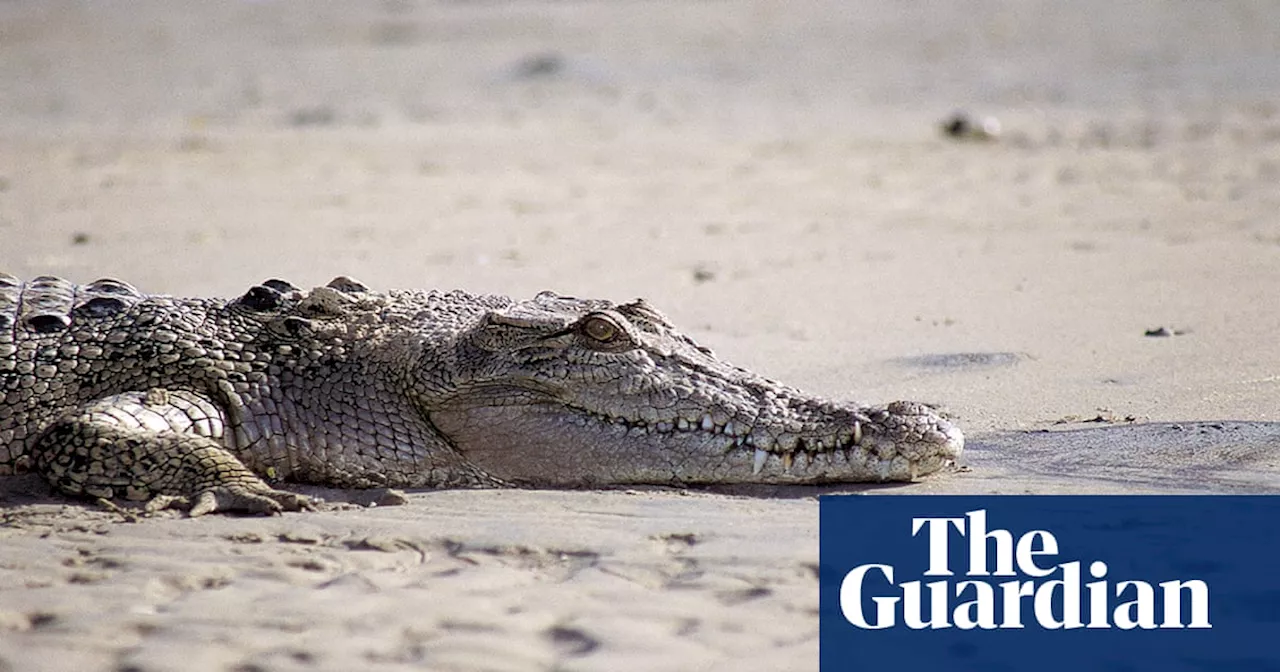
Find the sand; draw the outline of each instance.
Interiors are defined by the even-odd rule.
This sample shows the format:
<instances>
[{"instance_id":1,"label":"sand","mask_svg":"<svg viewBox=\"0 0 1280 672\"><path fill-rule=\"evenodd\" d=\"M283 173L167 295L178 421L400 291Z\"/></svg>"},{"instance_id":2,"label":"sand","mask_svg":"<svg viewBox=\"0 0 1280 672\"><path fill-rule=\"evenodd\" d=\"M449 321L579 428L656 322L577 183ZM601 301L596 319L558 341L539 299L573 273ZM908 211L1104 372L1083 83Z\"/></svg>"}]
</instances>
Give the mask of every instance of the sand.
<instances>
[{"instance_id":1,"label":"sand","mask_svg":"<svg viewBox=\"0 0 1280 672\"><path fill-rule=\"evenodd\" d=\"M810 391L873 403L912 398L945 406L972 437L966 470L901 487L847 490L877 494L947 493L1280 491L1277 431L1278 422L1280 245L1280 7L1272 3L441 2L388 1L368 4L291 2L2 3L0 14L0 270L20 276L121 277L150 292L231 296L274 276L305 286L348 274L376 287L440 287L528 296L542 289L622 300L644 296L722 357ZM813 488L708 493L666 490L418 492L404 506L329 505L319 512L263 518L165 516L137 521L53 496L33 478L0 478L0 670L809 670L817 668L817 502ZM1000 120L1002 134L993 142L949 140L938 125L956 110Z\"/></svg>"}]
</instances>

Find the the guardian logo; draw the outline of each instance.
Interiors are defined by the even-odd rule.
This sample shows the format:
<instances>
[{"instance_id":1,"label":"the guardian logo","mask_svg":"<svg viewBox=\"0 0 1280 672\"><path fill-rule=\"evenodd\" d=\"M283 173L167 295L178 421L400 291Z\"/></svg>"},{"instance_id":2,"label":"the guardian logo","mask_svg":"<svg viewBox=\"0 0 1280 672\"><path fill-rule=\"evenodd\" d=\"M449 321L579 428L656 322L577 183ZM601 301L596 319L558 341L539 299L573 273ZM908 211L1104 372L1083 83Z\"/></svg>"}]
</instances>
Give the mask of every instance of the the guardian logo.
<instances>
[{"instance_id":1,"label":"the guardian logo","mask_svg":"<svg viewBox=\"0 0 1280 672\"><path fill-rule=\"evenodd\" d=\"M902 625L913 630L939 629L982 630L1038 628L1049 630L1094 629L1210 629L1210 587L1200 578L1166 579L1155 584L1132 577L1111 578L1109 565L1102 559L1060 558L1058 539L1049 530L1037 529L1017 535L1006 529L989 529L986 509L970 510L962 517L911 517L910 536L928 541L926 580L901 576L893 564L861 564L844 574L839 586L839 609L846 621L861 630L882 630ZM951 545L967 544L967 563L953 568L952 558L962 557L963 549Z\"/></svg>"},{"instance_id":2,"label":"the guardian logo","mask_svg":"<svg viewBox=\"0 0 1280 672\"><path fill-rule=\"evenodd\" d=\"M1207 670L1280 670L1280 570L1280 496L911 495L873 496L864 495L821 496L819 557L820 669L824 672L855 672L867 670L944 670L948 672L1125 670L1131 672L1203 672Z\"/></svg>"}]
</instances>

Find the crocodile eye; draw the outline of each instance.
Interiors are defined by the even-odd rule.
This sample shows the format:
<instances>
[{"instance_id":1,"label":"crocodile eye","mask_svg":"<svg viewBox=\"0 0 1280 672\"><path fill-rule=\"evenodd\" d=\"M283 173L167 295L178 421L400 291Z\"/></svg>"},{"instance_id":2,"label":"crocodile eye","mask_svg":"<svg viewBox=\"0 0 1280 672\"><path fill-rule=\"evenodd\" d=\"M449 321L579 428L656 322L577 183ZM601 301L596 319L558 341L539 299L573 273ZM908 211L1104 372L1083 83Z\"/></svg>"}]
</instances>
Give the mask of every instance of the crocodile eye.
<instances>
[{"instance_id":1,"label":"crocodile eye","mask_svg":"<svg viewBox=\"0 0 1280 672\"><path fill-rule=\"evenodd\" d=\"M611 320L602 316L589 316L582 324L581 329L584 334L597 341L603 343L608 343L613 341L619 336L620 330L616 324Z\"/></svg>"}]
</instances>

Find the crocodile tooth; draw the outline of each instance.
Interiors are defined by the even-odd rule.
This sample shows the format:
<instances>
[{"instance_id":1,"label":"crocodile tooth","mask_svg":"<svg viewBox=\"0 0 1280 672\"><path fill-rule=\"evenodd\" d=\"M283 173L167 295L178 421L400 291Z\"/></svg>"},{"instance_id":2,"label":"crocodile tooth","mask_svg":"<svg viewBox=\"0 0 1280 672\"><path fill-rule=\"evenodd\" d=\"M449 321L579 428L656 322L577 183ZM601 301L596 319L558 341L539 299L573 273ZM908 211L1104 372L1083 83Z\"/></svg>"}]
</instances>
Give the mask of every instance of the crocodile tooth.
<instances>
[{"instance_id":1,"label":"crocodile tooth","mask_svg":"<svg viewBox=\"0 0 1280 672\"><path fill-rule=\"evenodd\" d=\"M910 480L913 481L917 480L918 474L918 464L914 461L909 462L910 470Z\"/></svg>"},{"instance_id":2,"label":"crocodile tooth","mask_svg":"<svg viewBox=\"0 0 1280 672\"><path fill-rule=\"evenodd\" d=\"M793 464L794 458L794 453L784 453L781 458L784 471L789 474Z\"/></svg>"},{"instance_id":3,"label":"crocodile tooth","mask_svg":"<svg viewBox=\"0 0 1280 672\"><path fill-rule=\"evenodd\" d=\"M705 431L711 431L714 427L714 423L710 414L709 413L702 415L701 424L701 429Z\"/></svg>"},{"instance_id":4,"label":"crocodile tooth","mask_svg":"<svg viewBox=\"0 0 1280 672\"><path fill-rule=\"evenodd\" d=\"M735 435L735 426L732 420L726 422L723 428L723 433L729 435Z\"/></svg>"},{"instance_id":5,"label":"crocodile tooth","mask_svg":"<svg viewBox=\"0 0 1280 672\"><path fill-rule=\"evenodd\" d=\"M860 421L854 420L853 445L860 445L863 437L862 428Z\"/></svg>"},{"instance_id":6,"label":"crocodile tooth","mask_svg":"<svg viewBox=\"0 0 1280 672\"><path fill-rule=\"evenodd\" d=\"M690 425L688 421L683 418L679 418L676 423L677 428L682 431L686 431L690 429Z\"/></svg>"},{"instance_id":7,"label":"crocodile tooth","mask_svg":"<svg viewBox=\"0 0 1280 672\"><path fill-rule=\"evenodd\" d=\"M754 454L753 475L758 475L762 470L766 462L769 455L765 450L757 448Z\"/></svg>"}]
</instances>

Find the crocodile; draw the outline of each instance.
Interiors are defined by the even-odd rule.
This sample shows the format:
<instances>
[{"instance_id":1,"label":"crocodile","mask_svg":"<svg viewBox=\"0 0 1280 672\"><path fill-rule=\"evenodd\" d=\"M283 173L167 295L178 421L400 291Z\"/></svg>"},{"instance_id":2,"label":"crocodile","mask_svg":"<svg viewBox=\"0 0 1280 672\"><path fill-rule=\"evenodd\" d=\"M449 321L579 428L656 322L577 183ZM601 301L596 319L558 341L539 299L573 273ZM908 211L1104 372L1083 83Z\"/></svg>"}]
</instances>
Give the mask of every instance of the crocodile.
<instances>
[{"instance_id":1,"label":"crocodile","mask_svg":"<svg viewBox=\"0 0 1280 672\"><path fill-rule=\"evenodd\" d=\"M526 487L596 487L625 484L819 483L909 481L954 465L965 445L961 429L930 405L905 401L869 407L812 396L725 362L673 326L665 316L643 299L621 304L542 292L527 300L454 291L375 291L345 276L306 291L280 279L267 280L232 300L144 294L126 282L108 278L82 285L48 275L26 282L0 273L0 475L35 471L63 494L107 501L124 499L185 508L192 517L216 511L267 513L311 508L311 498L273 487L283 481L341 488Z\"/></svg>"}]
</instances>

